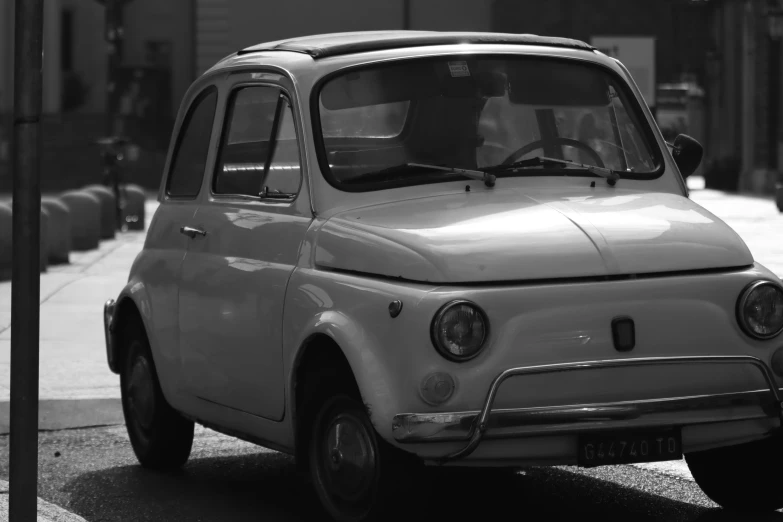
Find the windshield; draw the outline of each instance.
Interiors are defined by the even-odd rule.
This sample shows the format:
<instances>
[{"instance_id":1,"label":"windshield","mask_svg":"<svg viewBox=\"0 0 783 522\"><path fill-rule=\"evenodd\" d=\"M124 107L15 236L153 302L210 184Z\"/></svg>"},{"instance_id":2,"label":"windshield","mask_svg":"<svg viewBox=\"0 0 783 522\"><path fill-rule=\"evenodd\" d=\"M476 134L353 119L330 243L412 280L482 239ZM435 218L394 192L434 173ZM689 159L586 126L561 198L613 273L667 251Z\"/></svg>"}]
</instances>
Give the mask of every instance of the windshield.
<instances>
[{"instance_id":1,"label":"windshield","mask_svg":"<svg viewBox=\"0 0 783 522\"><path fill-rule=\"evenodd\" d=\"M330 183L345 190L371 190L456 179L461 176L421 168L389 169L410 163L479 170L541 155L616 170L621 178L648 179L660 175L661 154L639 106L621 79L602 67L578 61L538 57L458 55L460 56L408 60L353 69L328 78L318 93L319 111L322 168ZM562 165L544 165L527 169L500 171L498 177L521 175L572 175L591 176L595 174Z\"/></svg>"}]
</instances>

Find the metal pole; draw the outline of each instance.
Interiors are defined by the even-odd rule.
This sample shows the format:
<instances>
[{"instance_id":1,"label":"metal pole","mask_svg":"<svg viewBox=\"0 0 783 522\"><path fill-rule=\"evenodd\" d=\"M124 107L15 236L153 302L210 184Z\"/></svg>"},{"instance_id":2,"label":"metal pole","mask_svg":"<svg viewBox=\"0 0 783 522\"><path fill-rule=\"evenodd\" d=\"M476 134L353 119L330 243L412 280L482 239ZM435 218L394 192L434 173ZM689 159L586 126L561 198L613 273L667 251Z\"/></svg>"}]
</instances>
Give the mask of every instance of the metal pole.
<instances>
[{"instance_id":1,"label":"metal pole","mask_svg":"<svg viewBox=\"0 0 783 522\"><path fill-rule=\"evenodd\" d=\"M16 0L15 7L13 161L13 254L11 340L10 468L9 514L11 522L34 522L37 518L38 387L39 383L40 229L40 140L39 125L42 103L42 76L43 0Z\"/></svg>"}]
</instances>

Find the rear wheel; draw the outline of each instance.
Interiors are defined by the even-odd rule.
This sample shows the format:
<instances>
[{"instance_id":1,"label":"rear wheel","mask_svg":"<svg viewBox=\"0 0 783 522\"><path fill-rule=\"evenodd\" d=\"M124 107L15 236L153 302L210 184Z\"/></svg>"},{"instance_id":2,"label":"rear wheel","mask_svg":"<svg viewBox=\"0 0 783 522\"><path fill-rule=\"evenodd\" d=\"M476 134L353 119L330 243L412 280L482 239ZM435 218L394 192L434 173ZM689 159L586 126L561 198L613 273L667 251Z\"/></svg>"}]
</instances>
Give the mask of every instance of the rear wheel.
<instances>
[{"instance_id":1,"label":"rear wheel","mask_svg":"<svg viewBox=\"0 0 783 522\"><path fill-rule=\"evenodd\" d=\"M391 446L378 435L362 403L351 395L340 393L326 398L321 404L312 426L309 450L309 462L311 479L316 492L322 504L331 517L340 522L359 522L380 520L399 511L390 508L405 504L405 498L411 491L405 486L410 486L421 465L416 458Z\"/></svg>"},{"instance_id":2,"label":"rear wheel","mask_svg":"<svg viewBox=\"0 0 783 522\"><path fill-rule=\"evenodd\" d=\"M761 440L743 444L686 454L685 459L696 482L705 494L716 503L727 510L751 512L768 512L783 508L783 476L780 472L783 461L783 438L775 436Z\"/></svg>"},{"instance_id":3,"label":"rear wheel","mask_svg":"<svg viewBox=\"0 0 783 522\"><path fill-rule=\"evenodd\" d=\"M182 467L188 459L191 451L194 435L194 423L184 418L167 403L162 392L146 335L142 327L134 324L125 330L126 356L121 371L121 385L122 403L126 426L134 453L142 466L154 469L170 469Z\"/></svg>"}]
</instances>

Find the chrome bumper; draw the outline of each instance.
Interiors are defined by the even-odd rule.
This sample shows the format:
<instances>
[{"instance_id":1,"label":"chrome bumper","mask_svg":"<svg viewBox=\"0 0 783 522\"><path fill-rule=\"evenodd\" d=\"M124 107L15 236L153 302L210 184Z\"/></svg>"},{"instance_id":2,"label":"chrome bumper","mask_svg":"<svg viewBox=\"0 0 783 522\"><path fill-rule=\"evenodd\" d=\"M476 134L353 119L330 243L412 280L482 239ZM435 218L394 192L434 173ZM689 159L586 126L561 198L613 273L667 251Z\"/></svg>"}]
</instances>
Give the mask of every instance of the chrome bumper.
<instances>
[{"instance_id":1,"label":"chrome bumper","mask_svg":"<svg viewBox=\"0 0 783 522\"><path fill-rule=\"evenodd\" d=\"M641 426L669 426L673 423L683 424L671 414L687 412L692 415L689 424L721 421L720 411L728 407L736 409L751 406L761 406L765 417L777 417L783 428L783 405L780 392L771 369L761 360L752 356L681 356L587 361L511 368L498 375L491 384L481 411L425 414L398 414L393 418L392 434L398 443L412 443L468 441L462 449L439 459L439 463L467 457L475 450L483 439L513 438L534 435L572 433L605 428L608 421L636 421ZM533 408L492 410L492 406L501 384L510 377L591 369L656 365L690 364L689 363L724 364L749 364L759 369L767 383L768 391L750 392L621 402ZM746 418L759 418L759 413L748 414Z\"/></svg>"},{"instance_id":2,"label":"chrome bumper","mask_svg":"<svg viewBox=\"0 0 783 522\"><path fill-rule=\"evenodd\" d=\"M108 365L110 369L113 373L119 373L115 365L114 356L114 352L112 344L112 340L111 329L116 305L115 300L109 299L104 305L103 319L104 327L106 352Z\"/></svg>"}]
</instances>

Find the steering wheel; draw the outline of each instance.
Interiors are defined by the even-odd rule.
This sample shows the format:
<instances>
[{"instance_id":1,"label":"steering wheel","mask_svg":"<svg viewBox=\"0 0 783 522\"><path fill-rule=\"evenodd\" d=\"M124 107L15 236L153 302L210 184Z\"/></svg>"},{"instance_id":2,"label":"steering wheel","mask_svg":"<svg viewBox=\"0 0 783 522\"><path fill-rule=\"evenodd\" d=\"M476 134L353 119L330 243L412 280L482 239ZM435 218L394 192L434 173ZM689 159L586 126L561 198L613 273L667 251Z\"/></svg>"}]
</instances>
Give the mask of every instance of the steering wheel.
<instances>
[{"instance_id":1,"label":"steering wheel","mask_svg":"<svg viewBox=\"0 0 783 522\"><path fill-rule=\"evenodd\" d=\"M598 153L585 143L573 139L559 137L546 140L538 140L530 143L520 148L506 158L502 164L507 165L513 163L526 154L539 148L543 149L546 144L570 146L579 149L585 152L595 161L595 165L605 169L605 165Z\"/></svg>"}]
</instances>

